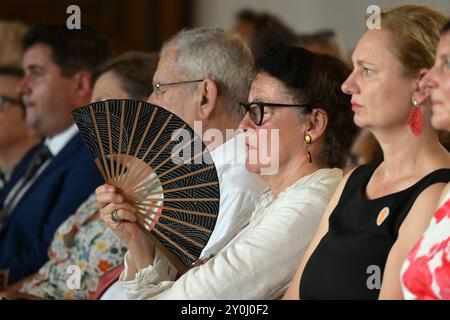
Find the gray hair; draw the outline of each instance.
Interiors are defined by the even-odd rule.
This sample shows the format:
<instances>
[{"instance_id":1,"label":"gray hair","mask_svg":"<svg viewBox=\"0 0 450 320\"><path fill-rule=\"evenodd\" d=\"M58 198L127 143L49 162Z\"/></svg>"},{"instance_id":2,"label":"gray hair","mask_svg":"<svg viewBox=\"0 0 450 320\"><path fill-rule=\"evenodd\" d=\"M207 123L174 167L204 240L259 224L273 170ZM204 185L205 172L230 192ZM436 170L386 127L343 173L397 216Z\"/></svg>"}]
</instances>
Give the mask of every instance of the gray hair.
<instances>
[{"instance_id":1,"label":"gray hair","mask_svg":"<svg viewBox=\"0 0 450 320\"><path fill-rule=\"evenodd\" d=\"M190 76L191 80L211 78L216 82L220 94L225 95L233 106L238 102L247 100L249 91L253 77L253 57L249 48L240 37L222 29L213 27L201 27L188 30L182 30L162 46L161 54L168 48L176 48L176 64L174 68L185 76Z\"/></svg>"}]
</instances>

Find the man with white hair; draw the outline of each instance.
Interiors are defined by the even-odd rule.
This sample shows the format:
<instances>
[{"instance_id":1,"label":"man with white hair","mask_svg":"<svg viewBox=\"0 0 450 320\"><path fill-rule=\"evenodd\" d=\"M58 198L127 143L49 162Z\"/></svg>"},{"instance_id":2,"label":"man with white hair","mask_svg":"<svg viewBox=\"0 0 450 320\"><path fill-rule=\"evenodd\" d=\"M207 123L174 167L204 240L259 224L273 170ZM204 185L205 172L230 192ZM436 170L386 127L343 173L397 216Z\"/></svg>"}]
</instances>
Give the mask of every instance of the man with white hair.
<instances>
[{"instance_id":1,"label":"man with white hair","mask_svg":"<svg viewBox=\"0 0 450 320\"><path fill-rule=\"evenodd\" d=\"M249 49L239 37L217 28L197 28L192 30L182 31L171 39L163 46L158 66L154 76L154 90L147 102L164 107L184 120L201 136L210 151L218 173L220 186L220 212L215 228L207 245L202 252L201 259L206 259L223 249L234 236L247 225L257 200L267 185L259 176L248 172L245 167L245 147L237 143L239 137L233 137L227 141L210 141L201 133L214 131L214 138L221 136L227 138L227 130L235 132L241 120L236 108L238 102L247 100L252 78L253 58ZM157 249L155 264L142 271L150 274L157 269L168 275L164 280L174 280L177 272ZM125 292L117 281L102 297L102 299L126 299ZM170 293L170 285L164 281L167 288L165 299ZM98 292L106 289L100 281ZM99 192L109 186L98 187ZM155 282L163 281L162 278L156 278Z\"/></svg>"}]
</instances>

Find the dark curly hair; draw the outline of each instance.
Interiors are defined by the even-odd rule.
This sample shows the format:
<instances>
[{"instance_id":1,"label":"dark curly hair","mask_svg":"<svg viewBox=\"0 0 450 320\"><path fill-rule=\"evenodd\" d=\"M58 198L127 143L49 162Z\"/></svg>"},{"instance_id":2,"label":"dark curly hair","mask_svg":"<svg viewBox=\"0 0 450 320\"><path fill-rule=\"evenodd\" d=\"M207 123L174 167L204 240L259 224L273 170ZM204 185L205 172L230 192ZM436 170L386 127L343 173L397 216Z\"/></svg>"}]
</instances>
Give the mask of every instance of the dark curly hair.
<instances>
[{"instance_id":1,"label":"dark curly hair","mask_svg":"<svg viewBox=\"0 0 450 320\"><path fill-rule=\"evenodd\" d=\"M345 94L341 91L341 85L351 73L350 68L342 61L329 55L314 53L308 50L283 43L267 43L265 51L255 58L255 73L263 72L280 80L295 99L297 103L311 103L316 108L323 109L328 115L328 122L324 136L324 145L320 157L331 167L337 167L341 168L345 166L347 157L357 131L356 127L353 121L353 113L351 109L350 96ZM298 107L299 113L306 113L305 109Z\"/></svg>"}]
</instances>

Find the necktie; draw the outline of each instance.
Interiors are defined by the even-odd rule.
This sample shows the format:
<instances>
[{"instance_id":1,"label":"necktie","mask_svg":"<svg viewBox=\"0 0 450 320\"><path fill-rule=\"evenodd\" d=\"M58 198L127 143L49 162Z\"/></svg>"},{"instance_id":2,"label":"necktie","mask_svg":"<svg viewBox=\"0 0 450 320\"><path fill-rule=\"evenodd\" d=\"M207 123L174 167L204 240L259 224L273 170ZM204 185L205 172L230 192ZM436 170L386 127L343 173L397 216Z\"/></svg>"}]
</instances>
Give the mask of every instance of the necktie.
<instances>
[{"instance_id":1,"label":"necktie","mask_svg":"<svg viewBox=\"0 0 450 320\"><path fill-rule=\"evenodd\" d=\"M3 173L4 172L0 171L0 191L3 188L6 183L6 178Z\"/></svg>"},{"instance_id":2,"label":"necktie","mask_svg":"<svg viewBox=\"0 0 450 320\"><path fill-rule=\"evenodd\" d=\"M17 202L23 194L23 189L35 176L39 169L46 161L52 157L52 155L50 151L46 145L43 145L32 160L29 165L23 177L19 180L6 199L3 207L0 211L0 231L3 223L9 215Z\"/></svg>"}]
</instances>

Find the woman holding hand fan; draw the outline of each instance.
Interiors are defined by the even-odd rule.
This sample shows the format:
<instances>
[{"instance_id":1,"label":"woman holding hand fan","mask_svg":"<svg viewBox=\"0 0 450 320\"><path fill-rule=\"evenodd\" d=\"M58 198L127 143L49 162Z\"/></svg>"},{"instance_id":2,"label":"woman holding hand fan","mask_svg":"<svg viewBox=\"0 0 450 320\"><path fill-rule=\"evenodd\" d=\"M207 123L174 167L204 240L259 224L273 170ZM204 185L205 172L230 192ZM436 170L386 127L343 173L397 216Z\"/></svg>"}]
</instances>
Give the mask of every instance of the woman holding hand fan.
<instances>
[{"instance_id":1,"label":"woman holding hand fan","mask_svg":"<svg viewBox=\"0 0 450 320\"><path fill-rule=\"evenodd\" d=\"M239 126L246 134L247 160L246 169L259 175L272 187L264 193L252 214L249 224L232 239L227 245L204 263L190 269L175 281L177 272L137 223L138 217L136 207L126 203L116 189L108 185L101 186L96 191L102 219L123 240L129 250L125 257L125 269L119 279L129 299L273 299L281 296L294 276L296 266L302 257L318 225L325 208L342 177L342 168L356 130L353 123L349 97L340 91L340 85L351 72L341 61L329 56L316 54L301 48L272 43L267 46L267 53L256 59L257 74L252 84L247 103L239 103L238 109L243 118ZM279 163L278 171L264 176L264 169L271 165L251 156L264 149L271 154L271 160ZM199 94L199 89L192 94Z\"/></svg>"}]
</instances>

